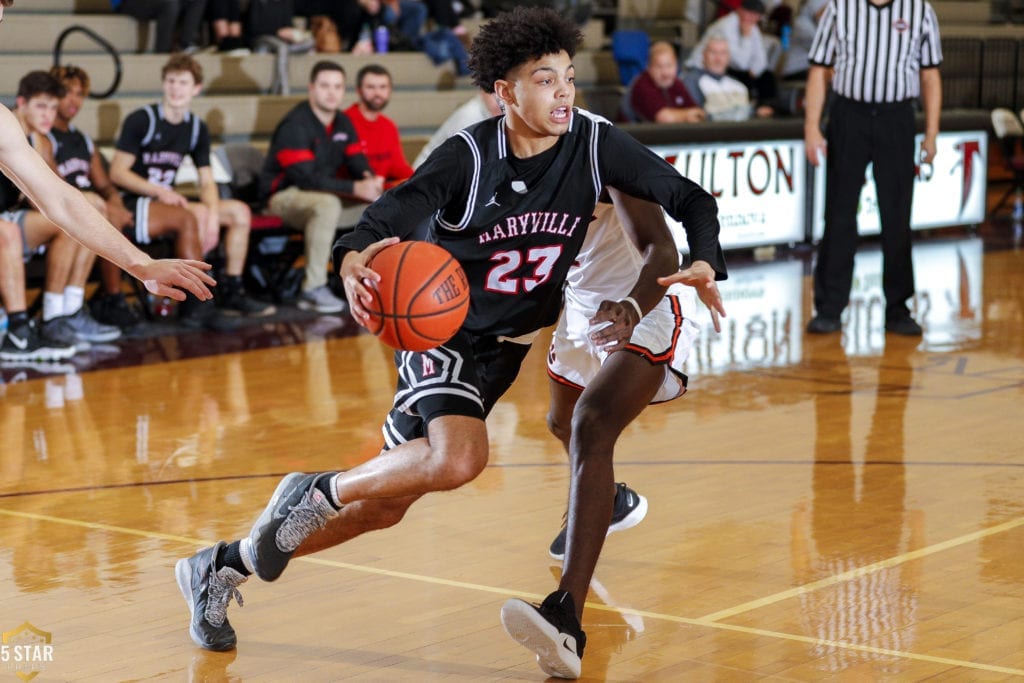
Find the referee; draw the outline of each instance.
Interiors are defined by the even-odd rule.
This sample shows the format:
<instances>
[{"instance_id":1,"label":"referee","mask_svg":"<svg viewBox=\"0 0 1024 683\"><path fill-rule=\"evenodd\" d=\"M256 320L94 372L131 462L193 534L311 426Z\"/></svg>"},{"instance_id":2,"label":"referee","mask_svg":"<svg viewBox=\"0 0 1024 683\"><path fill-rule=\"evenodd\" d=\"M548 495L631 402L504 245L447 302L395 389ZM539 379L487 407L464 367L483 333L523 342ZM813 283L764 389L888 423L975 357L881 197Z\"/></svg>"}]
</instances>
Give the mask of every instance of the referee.
<instances>
[{"instance_id":1,"label":"referee","mask_svg":"<svg viewBox=\"0 0 1024 683\"><path fill-rule=\"evenodd\" d=\"M915 101L920 95L925 115L925 134L920 153L921 163L930 163L935 155L941 105L940 63L942 58L937 18L927 0L829 0L810 50L810 65L805 102L805 148L808 159L815 167L824 156L826 166L825 227L814 271L814 301L816 313L806 328L810 334L827 334L841 330L840 317L849 300L857 242L857 208L868 162L872 162L881 222L886 332L920 337L921 327L910 315L907 301L914 293L910 222L915 173ZM821 122L830 67L835 96L823 137Z\"/></svg>"}]
</instances>

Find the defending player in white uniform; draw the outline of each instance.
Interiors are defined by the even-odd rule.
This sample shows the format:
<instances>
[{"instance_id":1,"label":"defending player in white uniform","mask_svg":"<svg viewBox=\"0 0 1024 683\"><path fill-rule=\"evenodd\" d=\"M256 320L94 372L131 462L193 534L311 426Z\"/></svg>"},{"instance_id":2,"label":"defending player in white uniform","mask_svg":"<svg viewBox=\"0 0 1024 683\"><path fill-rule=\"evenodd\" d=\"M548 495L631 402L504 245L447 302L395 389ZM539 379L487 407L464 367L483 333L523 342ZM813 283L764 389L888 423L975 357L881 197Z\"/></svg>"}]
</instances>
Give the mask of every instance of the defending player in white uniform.
<instances>
[{"instance_id":1,"label":"defending player in white uniform","mask_svg":"<svg viewBox=\"0 0 1024 683\"><path fill-rule=\"evenodd\" d=\"M586 238L566 282L565 305L552 341L548 357L548 372L551 380L583 389L596 374L609 354L597 348L589 341L590 321L603 300L618 300L633 287L641 270L642 258L638 248L623 231L617 211L610 204L598 204ZM686 390L686 379L682 368L700 331L694 320L696 313L696 297L692 289L679 284L670 286L660 303L641 319L625 349L642 356L654 363L665 363L665 381L651 403L664 402L681 396Z\"/></svg>"}]
</instances>

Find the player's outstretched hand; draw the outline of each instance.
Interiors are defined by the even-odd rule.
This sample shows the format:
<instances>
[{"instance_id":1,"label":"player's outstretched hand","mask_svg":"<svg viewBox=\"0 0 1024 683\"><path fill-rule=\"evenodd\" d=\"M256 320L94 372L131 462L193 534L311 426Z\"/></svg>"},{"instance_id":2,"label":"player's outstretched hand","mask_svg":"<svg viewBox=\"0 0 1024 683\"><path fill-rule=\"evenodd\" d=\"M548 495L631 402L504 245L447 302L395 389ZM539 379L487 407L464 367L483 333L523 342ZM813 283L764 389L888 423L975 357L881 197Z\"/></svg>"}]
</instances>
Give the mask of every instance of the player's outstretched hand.
<instances>
[{"instance_id":1,"label":"player's outstretched hand","mask_svg":"<svg viewBox=\"0 0 1024 683\"><path fill-rule=\"evenodd\" d=\"M368 288L380 280L380 275L367 266L374 256L383 249L400 241L399 237L389 237L372 244L361 252L349 251L343 258L339 271L339 276L342 282L351 313L356 322L366 328L369 318L365 306L372 303L372 296Z\"/></svg>"},{"instance_id":2,"label":"player's outstretched hand","mask_svg":"<svg viewBox=\"0 0 1024 683\"><path fill-rule=\"evenodd\" d=\"M161 259L152 261L148 264L138 267L132 274L142 281L148 291L156 295L169 297L177 301L184 301L186 297L186 290L201 300L209 300L213 295L209 288L217 283L207 272L212 266L202 261L179 259Z\"/></svg>"},{"instance_id":3,"label":"player's outstretched hand","mask_svg":"<svg viewBox=\"0 0 1024 683\"><path fill-rule=\"evenodd\" d=\"M587 333L591 344L596 348L609 353L619 350L628 343L632 335L633 330L640 320L636 310L633 305L625 301L617 301L603 300L600 305L594 317L589 320L590 326Z\"/></svg>"},{"instance_id":4,"label":"player's outstretched hand","mask_svg":"<svg viewBox=\"0 0 1024 683\"><path fill-rule=\"evenodd\" d=\"M669 276L658 278L658 283L665 286L675 283L681 283L695 288L698 297L710 312L715 332L721 332L720 317L727 317L720 293L716 284L714 271L709 264L703 261L696 261L689 267Z\"/></svg>"}]
</instances>

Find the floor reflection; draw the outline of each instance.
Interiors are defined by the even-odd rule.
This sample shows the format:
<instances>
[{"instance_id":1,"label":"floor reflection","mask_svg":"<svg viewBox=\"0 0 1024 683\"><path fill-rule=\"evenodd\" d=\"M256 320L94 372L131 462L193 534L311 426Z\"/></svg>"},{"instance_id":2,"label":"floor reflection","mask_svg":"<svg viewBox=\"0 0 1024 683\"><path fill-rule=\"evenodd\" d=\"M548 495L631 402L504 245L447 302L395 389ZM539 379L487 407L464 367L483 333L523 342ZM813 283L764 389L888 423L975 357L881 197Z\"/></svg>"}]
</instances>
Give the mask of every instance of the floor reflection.
<instances>
[{"instance_id":1,"label":"floor reflection","mask_svg":"<svg viewBox=\"0 0 1024 683\"><path fill-rule=\"evenodd\" d=\"M867 436L858 435L853 427L854 397L861 394L844 355L835 353L827 337L808 344L808 360L830 363L832 380L814 395L816 429L811 501L799 501L793 510L791 526L791 556L795 584L806 585L825 579L826 583L800 594L800 617L807 635L819 640L811 649L821 674L859 674L870 680L899 674L906 660L880 652L860 651L830 643L844 643L900 652L914 651L922 559L877 565L924 546L924 512L906 509L906 475L904 463L904 415L913 380L914 341L900 338L889 342L878 360L873 412Z\"/></svg>"}]
</instances>

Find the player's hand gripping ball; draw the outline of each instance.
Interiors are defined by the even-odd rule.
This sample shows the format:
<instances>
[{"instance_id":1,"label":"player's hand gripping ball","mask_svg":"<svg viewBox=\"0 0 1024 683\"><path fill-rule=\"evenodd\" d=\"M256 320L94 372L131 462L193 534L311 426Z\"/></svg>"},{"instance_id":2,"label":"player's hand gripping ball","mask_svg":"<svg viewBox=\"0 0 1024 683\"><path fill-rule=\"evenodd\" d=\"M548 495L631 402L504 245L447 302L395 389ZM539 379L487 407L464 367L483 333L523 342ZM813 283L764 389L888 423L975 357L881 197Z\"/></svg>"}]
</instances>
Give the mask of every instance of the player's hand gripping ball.
<instances>
[{"instance_id":1,"label":"player's hand gripping ball","mask_svg":"<svg viewBox=\"0 0 1024 683\"><path fill-rule=\"evenodd\" d=\"M422 241L405 241L384 248L373 257L368 266L382 277L371 290L373 302L365 307L370 316L366 327L386 344L396 349L412 351L425 351L447 342L463 324L469 308L469 287L464 270L451 254L442 247Z\"/></svg>"}]
</instances>

